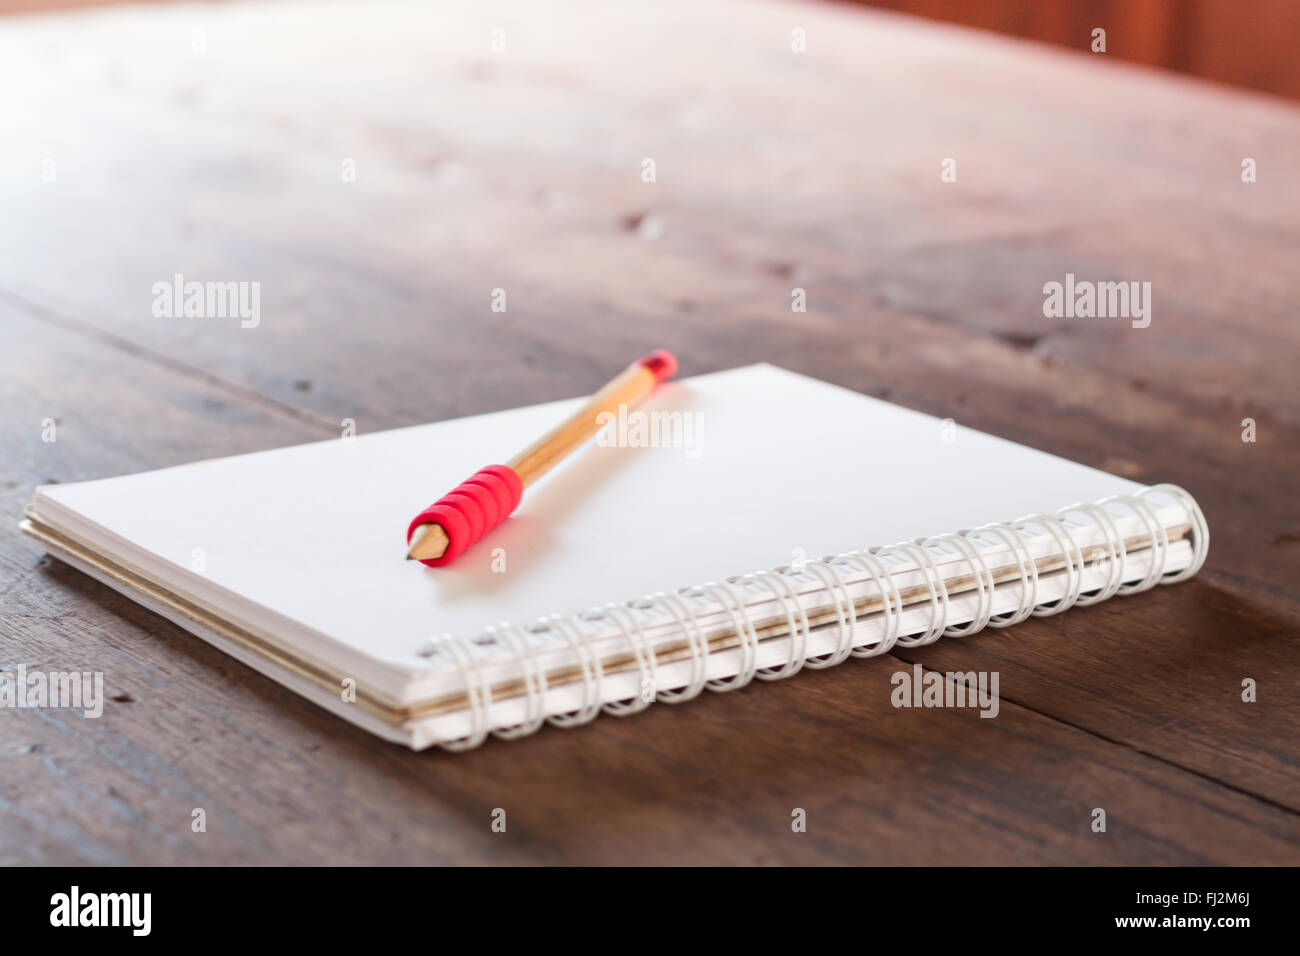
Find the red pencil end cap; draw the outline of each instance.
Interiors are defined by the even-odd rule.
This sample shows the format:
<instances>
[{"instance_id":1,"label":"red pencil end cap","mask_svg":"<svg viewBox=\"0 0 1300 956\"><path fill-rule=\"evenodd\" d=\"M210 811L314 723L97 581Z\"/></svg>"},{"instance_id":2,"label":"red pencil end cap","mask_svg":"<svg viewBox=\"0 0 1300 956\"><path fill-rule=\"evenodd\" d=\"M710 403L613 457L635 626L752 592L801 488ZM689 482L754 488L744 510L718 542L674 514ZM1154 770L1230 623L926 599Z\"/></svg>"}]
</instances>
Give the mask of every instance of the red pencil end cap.
<instances>
[{"instance_id":1,"label":"red pencil end cap","mask_svg":"<svg viewBox=\"0 0 1300 956\"><path fill-rule=\"evenodd\" d=\"M652 352L640 359L638 363L652 372L655 376L657 382L663 382L676 374L678 364L674 355L666 350L660 349Z\"/></svg>"}]
</instances>

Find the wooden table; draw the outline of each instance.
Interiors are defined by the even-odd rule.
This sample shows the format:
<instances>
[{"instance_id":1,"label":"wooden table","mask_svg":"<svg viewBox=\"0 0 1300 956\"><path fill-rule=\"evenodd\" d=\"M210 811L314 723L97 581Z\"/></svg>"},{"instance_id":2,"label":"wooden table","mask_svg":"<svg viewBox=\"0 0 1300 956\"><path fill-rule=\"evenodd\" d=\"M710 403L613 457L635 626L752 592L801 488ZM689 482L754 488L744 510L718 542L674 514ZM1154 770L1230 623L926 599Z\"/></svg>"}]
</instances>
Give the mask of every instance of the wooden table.
<instances>
[{"instance_id":1,"label":"wooden table","mask_svg":"<svg viewBox=\"0 0 1300 956\"><path fill-rule=\"evenodd\" d=\"M98 722L55 710L0 712L0 858L19 863L1300 863L1298 561L1300 110L1291 105L1106 61L843 6L739 1L717 4L516 4L507 10L409 3L246 3L117 9L0 21L0 496L0 664L105 672L110 701ZM1182 483L1202 502L1214 534L1208 566L1192 582L1052 618L619 719L452 755L391 747L325 713L75 571L43 557L13 529L36 484L95 478L338 435L343 418L366 432L585 393L633 354L670 344L690 374L766 360L1143 481ZM1004 700L994 721L967 710L895 711L888 676L914 661L938 670L998 670ZM1042 285L1065 277L1151 281L1153 322L1044 318ZM174 276L261 282L262 323L154 317L151 287ZM792 288L806 289L808 312L791 312ZM495 807L508 810L507 833L489 828ZM1258 182L1241 181L1244 157L1257 161ZM793 809L807 811L807 833L791 832ZM956 159L957 182L940 181L944 159ZM507 290L507 312L492 312L493 289ZM207 832L191 832L193 809L206 810ZM792 52L792 30L806 30L806 53ZM1257 681L1258 701L1242 702L1244 679Z\"/></svg>"}]
</instances>

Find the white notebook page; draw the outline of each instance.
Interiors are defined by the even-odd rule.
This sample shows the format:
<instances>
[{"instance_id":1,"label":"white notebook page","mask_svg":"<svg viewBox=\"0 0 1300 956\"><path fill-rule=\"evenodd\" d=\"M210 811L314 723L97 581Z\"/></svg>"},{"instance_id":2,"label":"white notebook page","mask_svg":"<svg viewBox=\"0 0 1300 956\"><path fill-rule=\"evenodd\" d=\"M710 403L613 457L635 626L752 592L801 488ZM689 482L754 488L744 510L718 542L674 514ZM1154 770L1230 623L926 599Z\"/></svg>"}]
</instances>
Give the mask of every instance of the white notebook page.
<instances>
[{"instance_id":1,"label":"white notebook page","mask_svg":"<svg viewBox=\"0 0 1300 956\"><path fill-rule=\"evenodd\" d=\"M470 635L500 621L521 621L788 563L798 548L809 557L956 530L1141 488L1133 482L962 427L947 432L939 420L771 366L759 365L669 383L635 411L691 415L693 447L604 447L591 442L527 492L518 511L450 566L435 569L404 560L405 528L414 514L484 465L501 462L565 417L582 399L198 463L130 476L39 489L37 516L229 616L405 699L412 680L431 666L416 653L429 638L445 633ZM203 573L193 570L195 548L203 554Z\"/></svg>"}]
</instances>

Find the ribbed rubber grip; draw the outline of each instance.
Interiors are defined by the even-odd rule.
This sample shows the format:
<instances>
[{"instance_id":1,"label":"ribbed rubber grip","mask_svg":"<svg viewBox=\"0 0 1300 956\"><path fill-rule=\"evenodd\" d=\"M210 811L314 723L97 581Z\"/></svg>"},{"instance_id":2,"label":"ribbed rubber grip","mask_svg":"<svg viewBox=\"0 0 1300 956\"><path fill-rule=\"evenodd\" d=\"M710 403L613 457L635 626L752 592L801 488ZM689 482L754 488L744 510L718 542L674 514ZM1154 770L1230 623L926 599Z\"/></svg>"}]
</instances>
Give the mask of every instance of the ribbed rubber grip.
<instances>
[{"instance_id":1,"label":"ribbed rubber grip","mask_svg":"<svg viewBox=\"0 0 1300 956\"><path fill-rule=\"evenodd\" d=\"M416 529L422 524L435 523L441 526L448 536L449 544L442 558L421 560L427 566L442 566L452 561L512 513L520 502L523 490L522 482L514 470L504 465L490 465L483 468L415 517L408 528L408 545Z\"/></svg>"}]
</instances>

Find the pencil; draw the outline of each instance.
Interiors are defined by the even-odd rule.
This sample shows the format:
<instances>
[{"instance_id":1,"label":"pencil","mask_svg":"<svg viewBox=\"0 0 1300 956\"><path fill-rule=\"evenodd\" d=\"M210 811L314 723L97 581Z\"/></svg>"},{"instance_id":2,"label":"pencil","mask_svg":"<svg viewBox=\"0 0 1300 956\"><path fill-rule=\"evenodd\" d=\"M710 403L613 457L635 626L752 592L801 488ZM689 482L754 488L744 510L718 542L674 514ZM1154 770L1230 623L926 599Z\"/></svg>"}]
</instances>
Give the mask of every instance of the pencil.
<instances>
[{"instance_id":1,"label":"pencil","mask_svg":"<svg viewBox=\"0 0 1300 956\"><path fill-rule=\"evenodd\" d=\"M407 528L408 560L418 560L431 567L450 563L515 510L525 490L600 429L602 413L617 413L621 406L630 407L645 398L658 384L675 374L678 362L670 352L657 350L634 362L592 396L580 410L502 465L488 465L417 515Z\"/></svg>"}]
</instances>

